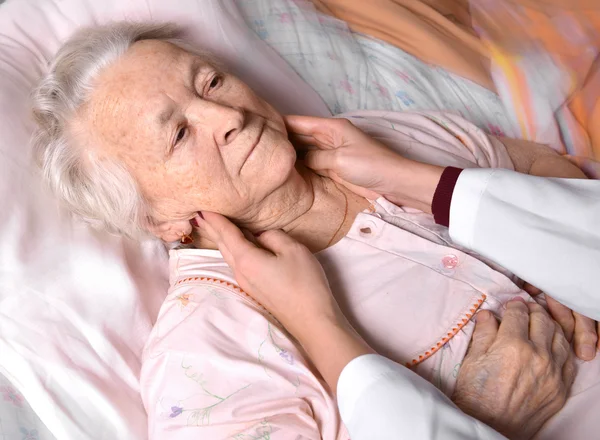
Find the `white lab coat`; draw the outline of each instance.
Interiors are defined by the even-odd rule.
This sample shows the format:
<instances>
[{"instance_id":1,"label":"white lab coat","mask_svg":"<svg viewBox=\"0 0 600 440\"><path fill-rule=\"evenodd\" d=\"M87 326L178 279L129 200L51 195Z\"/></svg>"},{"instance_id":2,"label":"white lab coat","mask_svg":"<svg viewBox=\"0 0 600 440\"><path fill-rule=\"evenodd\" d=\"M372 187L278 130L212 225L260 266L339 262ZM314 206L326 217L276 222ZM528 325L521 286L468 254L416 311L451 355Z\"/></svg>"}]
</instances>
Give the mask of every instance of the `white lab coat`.
<instances>
[{"instance_id":1,"label":"white lab coat","mask_svg":"<svg viewBox=\"0 0 600 440\"><path fill-rule=\"evenodd\" d=\"M495 261L573 310L600 321L600 180L550 179L531 176L505 170L471 169L462 172L459 178L452 197L450 216L450 235L454 241Z\"/></svg>"},{"instance_id":2,"label":"white lab coat","mask_svg":"<svg viewBox=\"0 0 600 440\"><path fill-rule=\"evenodd\" d=\"M453 240L495 261L572 309L600 321L600 192L600 180L550 179L529 176L505 170L470 169L462 172L453 193L450 214L450 234ZM429 383L409 370L381 356L367 355L355 359L347 365L340 376L338 384L338 403L341 415L353 440L387 440L409 438L427 440L500 439L505 438L485 425L461 412L449 399Z\"/></svg>"}]
</instances>

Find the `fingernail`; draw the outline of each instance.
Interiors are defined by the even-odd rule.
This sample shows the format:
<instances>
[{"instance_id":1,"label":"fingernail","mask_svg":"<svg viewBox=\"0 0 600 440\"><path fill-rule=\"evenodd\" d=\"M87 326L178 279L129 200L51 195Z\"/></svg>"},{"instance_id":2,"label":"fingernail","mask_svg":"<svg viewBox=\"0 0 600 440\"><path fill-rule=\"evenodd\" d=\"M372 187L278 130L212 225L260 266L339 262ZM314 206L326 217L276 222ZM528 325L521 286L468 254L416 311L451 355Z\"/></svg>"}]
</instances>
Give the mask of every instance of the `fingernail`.
<instances>
[{"instance_id":1,"label":"fingernail","mask_svg":"<svg viewBox=\"0 0 600 440\"><path fill-rule=\"evenodd\" d=\"M594 358L596 353L596 350L595 346L589 345L583 345L581 348L581 357L585 360L590 360Z\"/></svg>"},{"instance_id":2,"label":"fingernail","mask_svg":"<svg viewBox=\"0 0 600 440\"><path fill-rule=\"evenodd\" d=\"M527 300L526 302L522 297L518 296L513 298L508 302L521 302L525 304L527 304Z\"/></svg>"},{"instance_id":3,"label":"fingernail","mask_svg":"<svg viewBox=\"0 0 600 440\"><path fill-rule=\"evenodd\" d=\"M260 231L256 233L254 233L254 236L258 238L259 237L266 231Z\"/></svg>"},{"instance_id":4,"label":"fingernail","mask_svg":"<svg viewBox=\"0 0 600 440\"><path fill-rule=\"evenodd\" d=\"M194 218L190 220L191 224L197 227L199 227L200 226L198 221L196 217L194 217ZM197 214L197 216L204 220L204 218L202 214L202 212L198 211Z\"/></svg>"}]
</instances>

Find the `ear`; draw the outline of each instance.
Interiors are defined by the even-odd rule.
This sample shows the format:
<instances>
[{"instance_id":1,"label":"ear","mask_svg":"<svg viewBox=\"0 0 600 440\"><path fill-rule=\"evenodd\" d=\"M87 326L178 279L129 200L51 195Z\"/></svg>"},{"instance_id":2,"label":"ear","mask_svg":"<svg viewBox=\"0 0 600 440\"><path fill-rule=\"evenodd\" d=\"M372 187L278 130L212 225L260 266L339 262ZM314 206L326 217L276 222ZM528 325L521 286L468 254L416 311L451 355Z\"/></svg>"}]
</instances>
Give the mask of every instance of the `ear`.
<instances>
[{"instance_id":1,"label":"ear","mask_svg":"<svg viewBox=\"0 0 600 440\"><path fill-rule=\"evenodd\" d=\"M178 220L174 221L169 221L160 223L148 222L147 230L157 237L166 242L173 242L180 241L184 235L190 235L192 231L192 226L189 220Z\"/></svg>"}]
</instances>

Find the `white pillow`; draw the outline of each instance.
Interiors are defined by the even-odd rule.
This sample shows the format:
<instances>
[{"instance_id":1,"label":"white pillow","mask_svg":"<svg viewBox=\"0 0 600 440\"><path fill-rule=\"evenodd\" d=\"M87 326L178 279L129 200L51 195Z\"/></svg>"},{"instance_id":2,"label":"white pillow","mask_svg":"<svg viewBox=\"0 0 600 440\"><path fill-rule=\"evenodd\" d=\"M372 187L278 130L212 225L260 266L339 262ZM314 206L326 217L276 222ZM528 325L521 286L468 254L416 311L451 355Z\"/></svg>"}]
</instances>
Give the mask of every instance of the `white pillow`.
<instances>
[{"instance_id":1,"label":"white pillow","mask_svg":"<svg viewBox=\"0 0 600 440\"><path fill-rule=\"evenodd\" d=\"M294 73L283 60L248 30L233 0L9 0L0 9L0 369L21 391L44 422L58 439L142 439L147 437L146 418L139 393L140 354L167 289L167 256L161 244L154 242L138 244L89 229L58 208L55 200L44 188L30 157L29 139L33 129L29 113L29 94L61 43L79 26L124 19L139 20L174 21L189 29L191 41L215 53L238 75L282 112L328 116L329 112L317 94Z\"/></svg>"}]
</instances>

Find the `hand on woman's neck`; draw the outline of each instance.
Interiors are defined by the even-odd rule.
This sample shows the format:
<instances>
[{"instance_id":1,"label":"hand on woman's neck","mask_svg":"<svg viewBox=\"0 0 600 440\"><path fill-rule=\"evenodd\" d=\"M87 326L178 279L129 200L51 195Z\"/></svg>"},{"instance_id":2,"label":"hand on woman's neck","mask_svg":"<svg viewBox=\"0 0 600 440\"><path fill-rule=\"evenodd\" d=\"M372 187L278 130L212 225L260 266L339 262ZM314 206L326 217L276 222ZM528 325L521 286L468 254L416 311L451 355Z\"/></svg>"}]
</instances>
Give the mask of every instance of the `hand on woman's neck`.
<instances>
[{"instance_id":1,"label":"hand on woman's neck","mask_svg":"<svg viewBox=\"0 0 600 440\"><path fill-rule=\"evenodd\" d=\"M369 202L364 198L353 193L345 187L328 178L320 176L307 169L306 177L312 184L313 202L310 209L283 228L287 232L294 238L304 244L313 252L318 252L336 243L346 235L353 223L357 214L369 207Z\"/></svg>"},{"instance_id":2,"label":"hand on woman's neck","mask_svg":"<svg viewBox=\"0 0 600 440\"><path fill-rule=\"evenodd\" d=\"M305 167L302 163L298 162L296 167L302 179L290 186L288 191L277 197L260 210L254 214L252 219L237 222L239 226L247 228L254 233L271 229L281 229L308 247L311 251L316 252L334 244L346 235L358 213L369 207L369 202L328 178L320 176Z\"/></svg>"}]
</instances>

